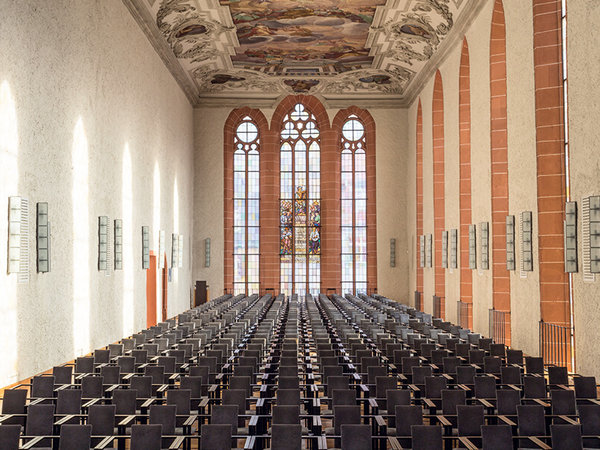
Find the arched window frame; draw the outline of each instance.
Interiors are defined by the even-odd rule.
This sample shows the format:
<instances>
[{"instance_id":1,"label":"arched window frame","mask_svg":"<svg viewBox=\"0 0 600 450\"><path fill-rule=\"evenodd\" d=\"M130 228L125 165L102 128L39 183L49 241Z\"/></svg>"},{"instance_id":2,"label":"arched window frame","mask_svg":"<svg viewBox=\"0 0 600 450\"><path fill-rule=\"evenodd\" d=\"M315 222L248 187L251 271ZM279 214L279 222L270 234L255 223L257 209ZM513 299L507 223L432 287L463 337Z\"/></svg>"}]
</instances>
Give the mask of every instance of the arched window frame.
<instances>
[{"instance_id":1,"label":"arched window frame","mask_svg":"<svg viewBox=\"0 0 600 450\"><path fill-rule=\"evenodd\" d=\"M316 294L320 291L321 275L321 185L320 181L321 134L315 115L301 102L297 102L283 119L280 134L280 208L279 212L280 222L280 292L288 294L296 293L301 294L309 293Z\"/></svg>"},{"instance_id":2,"label":"arched window frame","mask_svg":"<svg viewBox=\"0 0 600 450\"><path fill-rule=\"evenodd\" d=\"M342 272L341 276L342 292L356 294L367 293L367 258L368 254L367 235L367 174L366 151L367 153L365 126L358 116L351 114L347 118L342 127L340 135L341 183L341 219Z\"/></svg>"}]
</instances>

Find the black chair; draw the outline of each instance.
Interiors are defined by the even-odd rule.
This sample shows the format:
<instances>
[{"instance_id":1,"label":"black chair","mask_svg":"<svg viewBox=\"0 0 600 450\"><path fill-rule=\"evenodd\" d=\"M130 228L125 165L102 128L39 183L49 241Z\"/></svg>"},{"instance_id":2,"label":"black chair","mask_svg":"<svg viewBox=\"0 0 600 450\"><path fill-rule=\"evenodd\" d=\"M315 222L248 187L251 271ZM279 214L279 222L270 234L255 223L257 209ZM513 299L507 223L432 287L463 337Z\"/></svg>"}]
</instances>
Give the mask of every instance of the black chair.
<instances>
[{"instance_id":1,"label":"black chair","mask_svg":"<svg viewBox=\"0 0 600 450\"><path fill-rule=\"evenodd\" d=\"M531 437L544 436L546 435L546 425L544 411L544 407L540 405L517 405L518 429L519 435Z\"/></svg>"},{"instance_id":2,"label":"black chair","mask_svg":"<svg viewBox=\"0 0 600 450\"><path fill-rule=\"evenodd\" d=\"M395 428L395 418L394 414L396 406L403 405L410 405L411 403L410 391L405 389L404 390L397 389L393 390L388 390L386 393L386 411L390 415L388 419L388 428ZM380 409L379 413L383 413Z\"/></svg>"},{"instance_id":3,"label":"black chair","mask_svg":"<svg viewBox=\"0 0 600 450\"><path fill-rule=\"evenodd\" d=\"M85 376L81 381L82 398L86 399L101 398L104 392L103 385L104 381L102 376Z\"/></svg>"},{"instance_id":4,"label":"black chair","mask_svg":"<svg viewBox=\"0 0 600 450\"><path fill-rule=\"evenodd\" d=\"M517 406L520 405L521 399L519 391L511 389L497 389L496 392L496 408L499 415L517 415Z\"/></svg>"},{"instance_id":5,"label":"black chair","mask_svg":"<svg viewBox=\"0 0 600 450\"><path fill-rule=\"evenodd\" d=\"M149 424L154 425L162 425L162 434L167 435L174 435L176 430L176 405L151 405L149 412ZM163 447L169 446L173 440L172 438L163 438L162 443Z\"/></svg>"},{"instance_id":6,"label":"black chair","mask_svg":"<svg viewBox=\"0 0 600 450\"><path fill-rule=\"evenodd\" d=\"M552 448L556 450L583 450L583 444L581 426L572 424L553 424L551 427L551 434Z\"/></svg>"},{"instance_id":7,"label":"black chair","mask_svg":"<svg viewBox=\"0 0 600 450\"><path fill-rule=\"evenodd\" d=\"M475 367L471 366L458 366L456 369L456 381L458 384L469 385L474 385L474 379L476 372Z\"/></svg>"},{"instance_id":8,"label":"black chair","mask_svg":"<svg viewBox=\"0 0 600 450\"><path fill-rule=\"evenodd\" d=\"M120 380L121 368L118 366L103 366L100 370L100 374L103 378L103 382L109 385L119 384ZM82 380L84 380L90 377L86 377Z\"/></svg>"},{"instance_id":9,"label":"black chair","mask_svg":"<svg viewBox=\"0 0 600 450\"><path fill-rule=\"evenodd\" d=\"M510 384L514 385L518 385L522 383L521 374L520 368L515 366L502 366L501 369L501 383L505 385L509 385Z\"/></svg>"},{"instance_id":10,"label":"black chair","mask_svg":"<svg viewBox=\"0 0 600 450\"><path fill-rule=\"evenodd\" d=\"M552 415L564 415L568 416L577 414L576 409L575 393L571 390L566 390L560 389L558 390L551 390L551 401ZM554 423L565 423L561 418L554 419Z\"/></svg>"},{"instance_id":11,"label":"black chair","mask_svg":"<svg viewBox=\"0 0 600 450\"><path fill-rule=\"evenodd\" d=\"M582 427L582 432L584 436L600 436L600 405L594 404L580 404L578 408L580 423ZM584 447L588 448L600 448L600 438L595 437L593 438L584 438Z\"/></svg>"},{"instance_id":12,"label":"black chair","mask_svg":"<svg viewBox=\"0 0 600 450\"><path fill-rule=\"evenodd\" d=\"M200 440L200 450L231 450L231 445L232 435L231 426L228 424L207 424L202 426Z\"/></svg>"},{"instance_id":13,"label":"black chair","mask_svg":"<svg viewBox=\"0 0 600 450\"><path fill-rule=\"evenodd\" d=\"M56 414L63 414L67 415L80 414L81 410L82 396L82 391L79 389L62 389L58 393L56 408ZM79 423L79 418L73 418L66 423L75 424Z\"/></svg>"},{"instance_id":14,"label":"black chair","mask_svg":"<svg viewBox=\"0 0 600 450\"><path fill-rule=\"evenodd\" d=\"M293 425L289 424L284 425L280 424L275 424L272 426L271 447L274 450L301 450L302 446L302 427L298 424Z\"/></svg>"},{"instance_id":15,"label":"black chair","mask_svg":"<svg viewBox=\"0 0 600 450\"><path fill-rule=\"evenodd\" d=\"M161 450L162 444L162 425L158 424L153 424L151 425L132 425L131 430L131 435L130 450Z\"/></svg>"},{"instance_id":16,"label":"black chair","mask_svg":"<svg viewBox=\"0 0 600 450\"><path fill-rule=\"evenodd\" d=\"M481 428L484 424L484 407L481 405L457 405L456 409L457 411L457 426L458 436L480 436L481 432Z\"/></svg>"},{"instance_id":17,"label":"black chair","mask_svg":"<svg viewBox=\"0 0 600 450\"><path fill-rule=\"evenodd\" d=\"M34 376L32 380L31 393L31 398L44 398L49 399L54 397L55 377L53 376L44 376L40 375L38 376Z\"/></svg>"},{"instance_id":18,"label":"black chair","mask_svg":"<svg viewBox=\"0 0 600 450\"><path fill-rule=\"evenodd\" d=\"M396 429L388 429L388 434L394 434L395 430L395 436L407 438L411 436L411 427L414 425L423 425L423 410L421 406L411 405L399 405L395 407L395 417Z\"/></svg>"},{"instance_id":19,"label":"black chair","mask_svg":"<svg viewBox=\"0 0 600 450\"><path fill-rule=\"evenodd\" d=\"M0 448L4 450L18 450L21 430L21 425L17 424L4 424L0 426Z\"/></svg>"},{"instance_id":20,"label":"black chair","mask_svg":"<svg viewBox=\"0 0 600 450\"><path fill-rule=\"evenodd\" d=\"M55 383L59 385L71 384L72 380L72 376L73 366L55 366L53 369L53 375L55 378Z\"/></svg>"},{"instance_id":21,"label":"black chair","mask_svg":"<svg viewBox=\"0 0 600 450\"><path fill-rule=\"evenodd\" d=\"M114 434L114 430L116 410L116 405L93 405L89 407L88 414L88 422L92 427L93 436L111 436ZM96 446L103 440L100 438L94 438L92 441L92 445Z\"/></svg>"},{"instance_id":22,"label":"black chair","mask_svg":"<svg viewBox=\"0 0 600 450\"><path fill-rule=\"evenodd\" d=\"M360 406L341 405L333 408L333 427L325 429L325 435L335 435L339 436L341 432L341 426L344 424L360 424Z\"/></svg>"},{"instance_id":23,"label":"black chair","mask_svg":"<svg viewBox=\"0 0 600 450\"><path fill-rule=\"evenodd\" d=\"M4 391L4 395L2 403L2 415L10 415L12 414L25 415L25 407L27 396L27 390L23 389L9 389ZM25 417L13 417L5 420L3 424L17 424L24 425L25 421Z\"/></svg>"},{"instance_id":24,"label":"black chair","mask_svg":"<svg viewBox=\"0 0 600 450\"><path fill-rule=\"evenodd\" d=\"M442 433L442 427L433 425L411 425L412 446L412 450L424 450L441 449L443 444Z\"/></svg>"},{"instance_id":25,"label":"black chair","mask_svg":"<svg viewBox=\"0 0 600 450\"><path fill-rule=\"evenodd\" d=\"M525 363L526 371L528 375L544 375L544 365L542 357L535 357L527 356L525 359Z\"/></svg>"},{"instance_id":26,"label":"black chair","mask_svg":"<svg viewBox=\"0 0 600 450\"><path fill-rule=\"evenodd\" d=\"M474 379L474 393L476 398L481 399L492 399L496 397L496 381L493 377L487 376L475 376Z\"/></svg>"},{"instance_id":27,"label":"black chair","mask_svg":"<svg viewBox=\"0 0 600 450\"><path fill-rule=\"evenodd\" d=\"M91 447L91 439L92 425L67 424L61 425L60 431L59 450L89 450Z\"/></svg>"},{"instance_id":28,"label":"black chair","mask_svg":"<svg viewBox=\"0 0 600 450\"><path fill-rule=\"evenodd\" d=\"M504 450L513 448L512 429L510 425L481 425L482 447L483 450Z\"/></svg>"},{"instance_id":29,"label":"black chair","mask_svg":"<svg viewBox=\"0 0 600 450\"><path fill-rule=\"evenodd\" d=\"M545 378L536 376L532 376L526 375L523 380L523 397L526 399L543 399L547 397L546 384Z\"/></svg>"},{"instance_id":30,"label":"black chair","mask_svg":"<svg viewBox=\"0 0 600 450\"><path fill-rule=\"evenodd\" d=\"M564 385L564 386L568 385L568 372L566 367L558 366L549 366L548 371L549 385Z\"/></svg>"},{"instance_id":31,"label":"black chair","mask_svg":"<svg viewBox=\"0 0 600 450\"><path fill-rule=\"evenodd\" d=\"M373 448L372 443L371 428L369 425L361 424L345 424L341 426L341 448L345 450L370 450Z\"/></svg>"},{"instance_id":32,"label":"black chair","mask_svg":"<svg viewBox=\"0 0 600 450\"><path fill-rule=\"evenodd\" d=\"M54 410L54 404L36 404L34 405L29 405L27 411L27 415L25 431L26 436L53 436ZM43 439L35 444L34 447L47 447L51 446L51 439Z\"/></svg>"},{"instance_id":33,"label":"black chair","mask_svg":"<svg viewBox=\"0 0 600 450\"><path fill-rule=\"evenodd\" d=\"M587 377L579 376L573 378L576 398L578 400L597 399L597 390L596 381L595 377Z\"/></svg>"}]
</instances>

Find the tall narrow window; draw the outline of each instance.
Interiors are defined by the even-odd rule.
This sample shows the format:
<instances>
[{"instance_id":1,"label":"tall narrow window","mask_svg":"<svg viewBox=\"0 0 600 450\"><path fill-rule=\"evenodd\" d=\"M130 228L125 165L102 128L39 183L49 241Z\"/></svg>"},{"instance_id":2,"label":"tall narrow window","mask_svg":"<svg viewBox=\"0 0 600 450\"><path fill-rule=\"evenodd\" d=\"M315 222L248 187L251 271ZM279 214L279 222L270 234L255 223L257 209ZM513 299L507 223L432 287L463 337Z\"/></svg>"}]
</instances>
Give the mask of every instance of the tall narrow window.
<instances>
[{"instance_id":1,"label":"tall narrow window","mask_svg":"<svg viewBox=\"0 0 600 450\"><path fill-rule=\"evenodd\" d=\"M280 166L280 291L288 295L294 293L302 295L309 293L318 293L320 288L321 219L320 208L320 133L317 127L315 116L306 110L302 104L296 104L291 113L285 116L281 133Z\"/></svg>"},{"instance_id":2,"label":"tall narrow window","mask_svg":"<svg viewBox=\"0 0 600 450\"><path fill-rule=\"evenodd\" d=\"M259 293L259 287L259 157L260 143L258 130L251 118L246 116L238 126L234 138L234 220L234 256L233 260L234 268L234 294L243 293Z\"/></svg>"},{"instance_id":3,"label":"tall narrow window","mask_svg":"<svg viewBox=\"0 0 600 450\"><path fill-rule=\"evenodd\" d=\"M366 179L366 152L364 127L356 115L351 115L342 127L341 148L341 195L342 257L342 293L367 293L367 228L366 216L367 202Z\"/></svg>"}]
</instances>

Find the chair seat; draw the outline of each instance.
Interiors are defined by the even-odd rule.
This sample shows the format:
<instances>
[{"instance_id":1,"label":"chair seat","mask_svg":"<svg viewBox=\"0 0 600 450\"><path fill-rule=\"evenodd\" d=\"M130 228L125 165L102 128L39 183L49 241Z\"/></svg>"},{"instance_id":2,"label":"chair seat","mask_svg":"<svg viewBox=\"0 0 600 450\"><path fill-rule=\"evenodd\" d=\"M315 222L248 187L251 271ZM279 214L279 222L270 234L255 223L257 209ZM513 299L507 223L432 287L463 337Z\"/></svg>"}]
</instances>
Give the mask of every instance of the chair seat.
<instances>
[{"instance_id":1,"label":"chair seat","mask_svg":"<svg viewBox=\"0 0 600 450\"><path fill-rule=\"evenodd\" d=\"M302 427L302 433L303 435L307 435L309 433L309 429L307 427L303 426ZM270 426L267 431L268 434L270 434L272 433L272 429Z\"/></svg>"}]
</instances>

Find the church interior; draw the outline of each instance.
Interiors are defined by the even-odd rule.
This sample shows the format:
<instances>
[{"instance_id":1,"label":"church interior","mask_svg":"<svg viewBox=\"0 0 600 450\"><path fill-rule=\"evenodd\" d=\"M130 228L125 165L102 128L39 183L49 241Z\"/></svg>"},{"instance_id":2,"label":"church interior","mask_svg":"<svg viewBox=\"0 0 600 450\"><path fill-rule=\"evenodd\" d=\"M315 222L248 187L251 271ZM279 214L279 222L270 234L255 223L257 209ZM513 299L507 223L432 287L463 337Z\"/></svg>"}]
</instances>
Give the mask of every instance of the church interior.
<instances>
[{"instance_id":1,"label":"church interior","mask_svg":"<svg viewBox=\"0 0 600 450\"><path fill-rule=\"evenodd\" d=\"M600 151L600 54L598 48L599 0L0 0L0 318L0 449L299 449L600 448L600 300Z\"/></svg>"}]
</instances>

